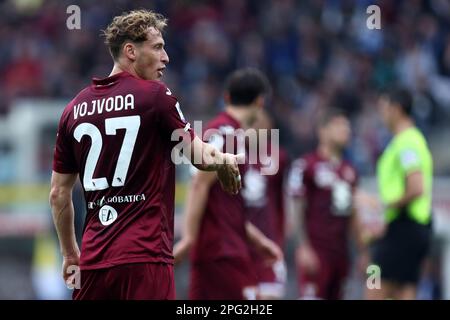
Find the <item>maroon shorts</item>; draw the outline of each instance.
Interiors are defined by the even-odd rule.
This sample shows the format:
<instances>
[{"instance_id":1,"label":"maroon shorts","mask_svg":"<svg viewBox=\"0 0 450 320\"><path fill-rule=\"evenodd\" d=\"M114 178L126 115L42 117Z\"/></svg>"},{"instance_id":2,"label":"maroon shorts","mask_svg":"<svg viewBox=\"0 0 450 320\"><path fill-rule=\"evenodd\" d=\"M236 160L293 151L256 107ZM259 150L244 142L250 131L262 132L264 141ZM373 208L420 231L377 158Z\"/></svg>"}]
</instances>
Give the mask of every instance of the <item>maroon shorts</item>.
<instances>
[{"instance_id":1,"label":"maroon shorts","mask_svg":"<svg viewBox=\"0 0 450 320\"><path fill-rule=\"evenodd\" d=\"M91 270L82 270L81 273L80 289L74 289L73 296L73 300L162 300L175 299L175 291L173 269L173 265L161 263L136 263L115 266L110 268Z\"/></svg>"},{"instance_id":2,"label":"maroon shorts","mask_svg":"<svg viewBox=\"0 0 450 320\"><path fill-rule=\"evenodd\" d=\"M330 256L316 251L320 262L319 270L313 274L307 274L298 269L299 290L301 299L318 299L335 300L342 299L344 285L348 274L349 264L347 259L337 256Z\"/></svg>"},{"instance_id":3,"label":"maroon shorts","mask_svg":"<svg viewBox=\"0 0 450 320\"><path fill-rule=\"evenodd\" d=\"M242 258L233 258L224 258L207 262L197 262L192 264L191 268L190 279L189 298L193 300L235 300L254 299L256 296L257 279L252 269L251 260Z\"/></svg>"}]
</instances>

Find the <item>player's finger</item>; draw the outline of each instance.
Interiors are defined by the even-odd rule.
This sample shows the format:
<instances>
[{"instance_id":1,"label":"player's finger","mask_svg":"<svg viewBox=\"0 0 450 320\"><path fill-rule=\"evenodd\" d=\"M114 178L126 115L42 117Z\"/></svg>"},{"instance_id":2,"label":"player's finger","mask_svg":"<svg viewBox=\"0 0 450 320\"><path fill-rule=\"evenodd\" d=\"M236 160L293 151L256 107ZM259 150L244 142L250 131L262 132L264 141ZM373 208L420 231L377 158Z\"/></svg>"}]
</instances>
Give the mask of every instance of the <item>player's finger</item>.
<instances>
[{"instance_id":1,"label":"player's finger","mask_svg":"<svg viewBox=\"0 0 450 320\"><path fill-rule=\"evenodd\" d=\"M227 177L231 195L236 193L236 183L235 174L233 166L233 162L228 165L227 176Z\"/></svg>"},{"instance_id":2,"label":"player's finger","mask_svg":"<svg viewBox=\"0 0 450 320\"><path fill-rule=\"evenodd\" d=\"M226 187L227 192L234 195L235 193L235 183L233 174L229 171L228 170L226 177Z\"/></svg>"},{"instance_id":3,"label":"player's finger","mask_svg":"<svg viewBox=\"0 0 450 320\"><path fill-rule=\"evenodd\" d=\"M220 184L222 188L225 192L230 192L229 190L230 186L229 188L228 177L225 175L221 175L221 176L220 180L219 178Z\"/></svg>"},{"instance_id":4,"label":"player's finger","mask_svg":"<svg viewBox=\"0 0 450 320\"><path fill-rule=\"evenodd\" d=\"M67 268L64 264L63 267L62 272L62 276L65 282L67 281L71 274L67 272Z\"/></svg>"},{"instance_id":5,"label":"player's finger","mask_svg":"<svg viewBox=\"0 0 450 320\"><path fill-rule=\"evenodd\" d=\"M235 179L237 183L237 187L238 191L241 189L242 185L241 177L238 165L236 163L233 169L234 169L234 179Z\"/></svg>"},{"instance_id":6,"label":"player's finger","mask_svg":"<svg viewBox=\"0 0 450 320\"><path fill-rule=\"evenodd\" d=\"M236 177L240 174L239 172L238 161L238 157L242 157L239 155L230 155L230 169L234 176Z\"/></svg>"},{"instance_id":7,"label":"player's finger","mask_svg":"<svg viewBox=\"0 0 450 320\"><path fill-rule=\"evenodd\" d=\"M75 286L75 280L76 274L71 274L65 282L68 289L73 289Z\"/></svg>"},{"instance_id":8,"label":"player's finger","mask_svg":"<svg viewBox=\"0 0 450 320\"><path fill-rule=\"evenodd\" d=\"M228 174L226 178L226 191L231 194L234 194L234 190L233 183L231 176Z\"/></svg>"},{"instance_id":9,"label":"player's finger","mask_svg":"<svg viewBox=\"0 0 450 320\"><path fill-rule=\"evenodd\" d=\"M232 188L233 194L237 194L239 190L238 187L238 183L239 183L236 176L234 172L231 173L231 178Z\"/></svg>"},{"instance_id":10,"label":"player's finger","mask_svg":"<svg viewBox=\"0 0 450 320\"><path fill-rule=\"evenodd\" d=\"M224 190L231 194L235 194L234 180L233 169L234 160L233 155L230 154L226 154L225 158L225 162L226 168L225 166L224 185Z\"/></svg>"}]
</instances>

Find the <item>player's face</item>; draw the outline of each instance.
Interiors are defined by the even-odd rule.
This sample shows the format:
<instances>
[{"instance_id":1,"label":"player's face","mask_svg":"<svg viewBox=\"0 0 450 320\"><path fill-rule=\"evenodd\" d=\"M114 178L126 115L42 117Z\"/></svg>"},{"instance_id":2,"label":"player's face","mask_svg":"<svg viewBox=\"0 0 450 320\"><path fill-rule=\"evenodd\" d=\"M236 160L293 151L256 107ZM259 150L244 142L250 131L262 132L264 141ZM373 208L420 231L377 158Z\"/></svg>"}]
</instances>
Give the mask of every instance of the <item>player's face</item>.
<instances>
[{"instance_id":1,"label":"player's face","mask_svg":"<svg viewBox=\"0 0 450 320\"><path fill-rule=\"evenodd\" d=\"M344 148L348 144L350 140L351 130L350 122L345 116L339 116L332 119L329 123L327 127L327 133L329 140L334 145L339 148Z\"/></svg>"},{"instance_id":2,"label":"player's face","mask_svg":"<svg viewBox=\"0 0 450 320\"><path fill-rule=\"evenodd\" d=\"M151 26L147 33L147 40L137 45L136 49L135 72L142 78L148 80L156 80L162 77L166 65L169 61L169 58L164 48L165 43L163 38L161 32Z\"/></svg>"}]
</instances>

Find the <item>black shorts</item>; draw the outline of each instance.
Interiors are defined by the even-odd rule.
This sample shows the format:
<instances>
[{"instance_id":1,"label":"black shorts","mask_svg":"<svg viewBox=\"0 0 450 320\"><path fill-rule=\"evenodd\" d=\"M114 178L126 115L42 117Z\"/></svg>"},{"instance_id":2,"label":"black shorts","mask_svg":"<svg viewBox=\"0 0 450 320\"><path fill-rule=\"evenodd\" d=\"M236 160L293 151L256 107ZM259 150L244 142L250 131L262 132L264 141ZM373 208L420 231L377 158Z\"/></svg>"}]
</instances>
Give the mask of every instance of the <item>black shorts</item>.
<instances>
[{"instance_id":1,"label":"black shorts","mask_svg":"<svg viewBox=\"0 0 450 320\"><path fill-rule=\"evenodd\" d=\"M375 242L372 248L372 262L380 267L381 273L381 279L386 280L400 284L417 284L420 276L422 263L429 253L431 241L432 233L431 223L427 225L420 224L412 220L403 212L399 217L388 225L386 233L384 237Z\"/></svg>"}]
</instances>

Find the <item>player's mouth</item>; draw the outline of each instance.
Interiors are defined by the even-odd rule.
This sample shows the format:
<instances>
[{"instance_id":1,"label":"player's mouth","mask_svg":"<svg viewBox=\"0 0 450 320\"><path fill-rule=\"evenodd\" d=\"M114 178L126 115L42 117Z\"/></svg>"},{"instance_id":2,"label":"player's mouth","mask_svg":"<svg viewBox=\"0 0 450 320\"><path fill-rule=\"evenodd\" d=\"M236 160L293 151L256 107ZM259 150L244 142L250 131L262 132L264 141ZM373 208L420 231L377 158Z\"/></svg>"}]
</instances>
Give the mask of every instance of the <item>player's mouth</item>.
<instances>
[{"instance_id":1,"label":"player's mouth","mask_svg":"<svg viewBox=\"0 0 450 320\"><path fill-rule=\"evenodd\" d=\"M158 76L161 77L163 76L163 73L166 67L163 67L158 69L157 68Z\"/></svg>"}]
</instances>

